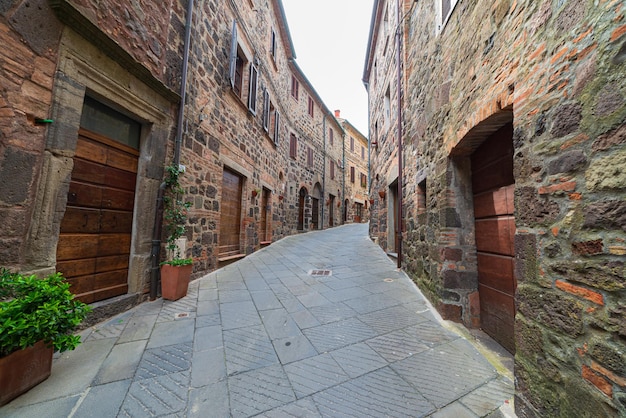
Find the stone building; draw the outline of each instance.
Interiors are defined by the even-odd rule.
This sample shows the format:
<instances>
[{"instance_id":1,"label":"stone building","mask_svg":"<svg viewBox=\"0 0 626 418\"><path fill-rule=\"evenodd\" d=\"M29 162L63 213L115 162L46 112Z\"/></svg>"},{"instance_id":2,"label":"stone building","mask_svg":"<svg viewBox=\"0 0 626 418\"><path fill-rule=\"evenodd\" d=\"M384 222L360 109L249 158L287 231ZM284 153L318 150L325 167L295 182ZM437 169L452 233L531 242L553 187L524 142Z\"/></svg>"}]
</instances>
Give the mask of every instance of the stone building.
<instances>
[{"instance_id":1,"label":"stone building","mask_svg":"<svg viewBox=\"0 0 626 418\"><path fill-rule=\"evenodd\" d=\"M369 154L369 148L368 139L355 127L347 120L340 117L340 110L335 110L335 116L341 125L345 133L344 140L344 155L342 164L345 168L345 184L344 203L342 217L343 222L352 222L356 223L367 222L369 218L370 207L368 190L369 166L368 162Z\"/></svg>"},{"instance_id":2,"label":"stone building","mask_svg":"<svg viewBox=\"0 0 626 418\"><path fill-rule=\"evenodd\" d=\"M472 327L481 327L515 355L516 409L518 416L626 416L626 283L625 278L626 230L626 23L622 1L447 0L407 1L376 1L374 5L364 80L369 93L372 191L386 192L386 203L378 195L369 231L387 251L399 248L401 264L445 317Z\"/></svg>"},{"instance_id":3,"label":"stone building","mask_svg":"<svg viewBox=\"0 0 626 418\"><path fill-rule=\"evenodd\" d=\"M339 161L343 152L343 129L295 62L296 57L280 0L206 1L147 1L95 3L83 0L0 1L0 38L5 46L0 53L0 214L5 221L0 226L0 265L24 272L42 275L61 270L82 300L122 309L137 302L153 291L155 251L153 245L157 198L166 166L176 162L186 167L182 179L187 201L191 203L184 251L193 258L195 278L289 234L340 224L343 172L330 161Z\"/></svg>"}]
</instances>

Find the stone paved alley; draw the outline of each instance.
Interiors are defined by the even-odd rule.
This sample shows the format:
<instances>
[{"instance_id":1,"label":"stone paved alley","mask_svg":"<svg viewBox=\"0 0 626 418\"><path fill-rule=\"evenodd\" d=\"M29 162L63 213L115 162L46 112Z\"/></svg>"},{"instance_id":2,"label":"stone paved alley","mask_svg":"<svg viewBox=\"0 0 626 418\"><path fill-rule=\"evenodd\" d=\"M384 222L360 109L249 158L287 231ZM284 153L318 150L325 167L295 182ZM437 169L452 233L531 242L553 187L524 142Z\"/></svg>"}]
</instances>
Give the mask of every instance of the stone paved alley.
<instances>
[{"instance_id":1,"label":"stone paved alley","mask_svg":"<svg viewBox=\"0 0 626 418\"><path fill-rule=\"evenodd\" d=\"M420 416L447 417L505 416L513 414L509 399L513 396L513 385L505 367L496 366L511 359L490 350L476 350L487 342L441 320L407 276L367 237L367 224L355 224L289 237L192 283L187 296L175 302L159 300L146 303L83 332L84 342L77 350L56 357L50 378L0 410L0 416L17 417L142 417L147 416L188 417L366 417L397 417Z\"/></svg>"}]
</instances>

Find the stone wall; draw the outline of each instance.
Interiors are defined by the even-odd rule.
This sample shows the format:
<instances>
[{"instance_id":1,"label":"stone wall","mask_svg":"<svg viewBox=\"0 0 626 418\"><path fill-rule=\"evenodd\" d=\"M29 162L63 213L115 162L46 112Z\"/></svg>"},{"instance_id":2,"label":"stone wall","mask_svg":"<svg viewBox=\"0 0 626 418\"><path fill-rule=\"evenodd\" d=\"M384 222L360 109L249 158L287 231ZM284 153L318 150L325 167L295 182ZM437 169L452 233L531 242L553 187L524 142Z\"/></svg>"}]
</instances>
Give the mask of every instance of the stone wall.
<instances>
[{"instance_id":1,"label":"stone wall","mask_svg":"<svg viewBox=\"0 0 626 418\"><path fill-rule=\"evenodd\" d=\"M623 5L618 1L458 1L448 22L439 31L434 2L418 2L410 9L404 30L405 81L403 86L405 159L403 207L406 221L404 266L445 317L473 326L480 325L469 157L486 135L511 120L513 124L515 195L515 276L517 280L516 351L517 413L521 416L569 416L592 415L615 416L625 414L626 363L624 258L626 237L624 225L626 178L625 139L626 103L626 30ZM385 173L385 166L378 160L377 172Z\"/></svg>"}]
</instances>

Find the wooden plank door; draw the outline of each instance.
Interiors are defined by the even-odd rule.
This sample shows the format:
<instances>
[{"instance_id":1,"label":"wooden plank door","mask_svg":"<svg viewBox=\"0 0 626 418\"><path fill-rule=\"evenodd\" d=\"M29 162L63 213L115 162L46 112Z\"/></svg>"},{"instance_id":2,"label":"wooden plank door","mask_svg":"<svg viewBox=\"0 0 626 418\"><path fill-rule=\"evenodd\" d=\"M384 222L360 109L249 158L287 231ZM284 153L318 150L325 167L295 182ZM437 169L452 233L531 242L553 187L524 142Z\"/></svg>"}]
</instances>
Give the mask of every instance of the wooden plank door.
<instances>
[{"instance_id":1,"label":"wooden plank door","mask_svg":"<svg viewBox=\"0 0 626 418\"><path fill-rule=\"evenodd\" d=\"M333 227L334 225L334 216L335 200L335 196L331 195L330 194L329 200L330 198L329 209L329 227Z\"/></svg>"},{"instance_id":2,"label":"wooden plank door","mask_svg":"<svg viewBox=\"0 0 626 418\"><path fill-rule=\"evenodd\" d=\"M507 124L489 138L476 150L471 159L472 169L472 181L474 197L475 229L478 265L479 288L481 312L481 328L513 354L515 350L514 333L515 302L514 298L516 286L514 275L514 239L515 229L514 206L513 148L512 139L513 129L512 124Z\"/></svg>"},{"instance_id":3,"label":"wooden plank door","mask_svg":"<svg viewBox=\"0 0 626 418\"><path fill-rule=\"evenodd\" d=\"M223 257L238 254L240 253L241 208L242 196L242 178L237 174L225 168L223 171L222 196L220 222L218 254Z\"/></svg>"},{"instance_id":4,"label":"wooden plank door","mask_svg":"<svg viewBox=\"0 0 626 418\"><path fill-rule=\"evenodd\" d=\"M57 270L63 273L71 285L71 289L81 301L89 303L128 293L128 272L136 180L139 152L135 149L103 136L81 129L78 138L73 170L69 188L66 212L61 223L59 241L57 247Z\"/></svg>"},{"instance_id":5,"label":"wooden plank door","mask_svg":"<svg viewBox=\"0 0 626 418\"><path fill-rule=\"evenodd\" d=\"M297 230L301 231L304 230L304 218L305 200L306 192L304 188L302 188L299 192L298 216L298 219Z\"/></svg>"},{"instance_id":6,"label":"wooden plank door","mask_svg":"<svg viewBox=\"0 0 626 418\"><path fill-rule=\"evenodd\" d=\"M312 197L311 202L312 225L312 229L314 230L318 230L319 228L319 199Z\"/></svg>"},{"instance_id":7,"label":"wooden plank door","mask_svg":"<svg viewBox=\"0 0 626 418\"><path fill-rule=\"evenodd\" d=\"M269 228L270 226L270 222L268 218L271 212L270 203L270 190L263 188L262 195L261 209L260 220L260 242L266 242L271 240L271 236Z\"/></svg>"}]
</instances>

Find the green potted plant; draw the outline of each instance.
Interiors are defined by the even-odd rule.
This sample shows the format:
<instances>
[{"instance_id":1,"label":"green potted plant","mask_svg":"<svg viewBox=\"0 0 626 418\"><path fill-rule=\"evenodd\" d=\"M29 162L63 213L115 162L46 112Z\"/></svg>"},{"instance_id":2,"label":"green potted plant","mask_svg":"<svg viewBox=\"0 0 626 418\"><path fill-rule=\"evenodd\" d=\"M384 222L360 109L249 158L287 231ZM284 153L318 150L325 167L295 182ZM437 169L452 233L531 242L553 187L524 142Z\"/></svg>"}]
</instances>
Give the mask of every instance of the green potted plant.
<instances>
[{"instance_id":1,"label":"green potted plant","mask_svg":"<svg viewBox=\"0 0 626 418\"><path fill-rule=\"evenodd\" d=\"M50 376L53 351L73 350L80 342L80 337L71 333L84 320L91 307L75 299L73 294L69 291L69 285L59 272L40 279L33 275L25 276L0 267L0 393L0 406L27 391Z\"/></svg>"},{"instance_id":2,"label":"green potted plant","mask_svg":"<svg viewBox=\"0 0 626 418\"><path fill-rule=\"evenodd\" d=\"M165 179L166 191L164 198L164 228L166 236L166 248L168 252L168 260L161 262L161 292L164 299L175 300L182 298L186 295L194 261L190 258L182 258L177 240L184 236L187 217L187 212L192 203L183 201L184 190L180 183L179 179L183 171L179 165L171 165L166 167L166 175Z\"/></svg>"}]
</instances>

